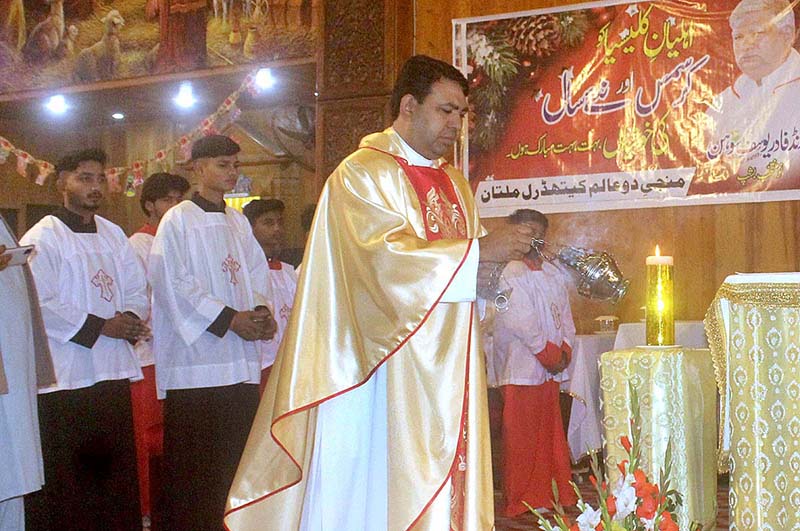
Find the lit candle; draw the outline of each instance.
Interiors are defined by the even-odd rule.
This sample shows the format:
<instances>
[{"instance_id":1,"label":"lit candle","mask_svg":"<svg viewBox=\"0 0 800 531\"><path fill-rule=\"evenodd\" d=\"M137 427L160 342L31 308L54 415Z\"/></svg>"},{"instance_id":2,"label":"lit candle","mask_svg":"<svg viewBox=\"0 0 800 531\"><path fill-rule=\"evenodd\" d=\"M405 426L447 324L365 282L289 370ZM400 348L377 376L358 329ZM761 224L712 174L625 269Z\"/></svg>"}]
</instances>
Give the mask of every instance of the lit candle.
<instances>
[{"instance_id":1,"label":"lit candle","mask_svg":"<svg viewBox=\"0 0 800 531\"><path fill-rule=\"evenodd\" d=\"M646 260L647 270L647 298L646 321L646 335L647 345L660 346L675 344L674 335L673 277L673 256L660 256L660 249L656 245L655 256L648 256Z\"/></svg>"}]
</instances>

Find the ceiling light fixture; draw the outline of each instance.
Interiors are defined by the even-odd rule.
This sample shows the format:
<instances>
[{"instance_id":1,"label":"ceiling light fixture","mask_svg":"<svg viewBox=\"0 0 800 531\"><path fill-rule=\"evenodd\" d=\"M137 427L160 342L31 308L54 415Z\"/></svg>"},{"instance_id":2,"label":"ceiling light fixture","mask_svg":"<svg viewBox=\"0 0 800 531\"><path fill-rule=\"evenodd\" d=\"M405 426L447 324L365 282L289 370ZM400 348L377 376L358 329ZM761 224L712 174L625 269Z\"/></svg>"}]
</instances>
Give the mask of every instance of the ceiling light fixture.
<instances>
[{"instance_id":1,"label":"ceiling light fixture","mask_svg":"<svg viewBox=\"0 0 800 531\"><path fill-rule=\"evenodd\" d=\"M192 85L189 83L182 83L180 86L179 91L177 96L173 98L174 103L180 107L185 108L189 108L193 106L197 101L193 93Z\"/></svg>"},{"instance_id":2,"label":"ceiling light fixture","mask_svg":"<svg viewBox=\"0 0 800 531\"><path fill-rule=\"evenodd\" d=\"M115 112L110 116L115 120L121 120L125 118L125 116L123 113L119 112Z\"/></svg>"},{"instance_id":3,"label":"ceiling light fixture","mask_svg":"<svg viewBox=\"0 0 800 531\"><path fill-rule=\"evenodd\" d=\"M51 113L56 114L64 114L69 108L66 98L62 95L58 94L52 96L46 101L45 106Z\"/></svg>"},{"instance_id":4,"label":"ceiling light fixture","mask_svg":"<svg viewBox=\"0 0 800 531\"><path fill-rule=\"evenodd\" d=\"M255 82L256 86L260 89L268 89L273 87L276 83L276 79L273 75L270 68L262 68L257 71L255 78Z\"/></svg>"}]
</instances>

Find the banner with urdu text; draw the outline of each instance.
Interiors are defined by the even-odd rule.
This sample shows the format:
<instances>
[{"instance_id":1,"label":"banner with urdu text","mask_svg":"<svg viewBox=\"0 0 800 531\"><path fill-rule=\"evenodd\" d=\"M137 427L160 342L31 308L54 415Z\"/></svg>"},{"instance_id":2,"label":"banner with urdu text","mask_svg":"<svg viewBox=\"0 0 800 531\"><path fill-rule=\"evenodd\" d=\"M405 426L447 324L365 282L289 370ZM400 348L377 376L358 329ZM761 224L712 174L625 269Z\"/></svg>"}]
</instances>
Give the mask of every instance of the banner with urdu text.
<instances>
[{"instance_id":1,"label":"banner with urdu text","mask_svg":"<svg viewBox=\"0 0 800 531\"><path fill-rule=\"evenodd\" d=\"M467 75L470 86L470 116L461 154L464 171L472 183L483 216L504 216L519 208L558 212L800 199L800 55L794 48L796 31L794 1L715 0L711 3L674 0L665 2L598 2L488 17L454 20L454 63Z\"/></svg>"}]
</instances>

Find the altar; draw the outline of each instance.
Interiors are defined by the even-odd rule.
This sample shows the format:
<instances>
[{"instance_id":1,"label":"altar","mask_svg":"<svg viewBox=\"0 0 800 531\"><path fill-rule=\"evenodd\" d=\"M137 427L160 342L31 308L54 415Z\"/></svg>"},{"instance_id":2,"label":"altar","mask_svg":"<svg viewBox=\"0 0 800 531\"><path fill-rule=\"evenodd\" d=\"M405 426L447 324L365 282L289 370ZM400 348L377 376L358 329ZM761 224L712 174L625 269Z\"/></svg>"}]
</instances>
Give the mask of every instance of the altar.
<instances>
[{"instance_id":1,"label":"altar","mask_svg":"<svg viewBox=\"0 0 800 531\"><path fill-rule=\"evenodd\" d=\"M730 509L731 529L760 531L797 529L800 524L800 426L800 375L797 370L800 359L800 273L774 273L770 274L738 274L727 277L717 293L705 319L721 399L718 464L720 472L730 471Z\"/></svg>"}]
</instances>

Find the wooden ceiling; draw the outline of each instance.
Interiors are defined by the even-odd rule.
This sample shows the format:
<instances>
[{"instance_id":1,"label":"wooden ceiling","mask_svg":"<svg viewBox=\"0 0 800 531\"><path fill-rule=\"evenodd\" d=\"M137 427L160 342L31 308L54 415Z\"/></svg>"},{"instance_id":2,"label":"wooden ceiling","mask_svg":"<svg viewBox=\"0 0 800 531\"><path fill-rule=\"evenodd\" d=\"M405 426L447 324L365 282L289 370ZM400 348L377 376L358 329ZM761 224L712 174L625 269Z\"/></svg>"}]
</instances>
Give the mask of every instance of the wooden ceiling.
<instances>
[{"instance_id":1,"label":"wooden ceiling","mask_svg":"<svg viewBox=\"0 0 800 531\"><path fill-rule=\"evenodd\" d=\"M98 127L150 121L167 118L176 122L193 123L212 113L226 97L236 90L250 71L238 68L224 71L209 72L189 78L177 78L159 79L142 78L124 86L113 86L94 90L72 91L66 90L61 92L67 99L70 108L64 115L55 116L43 106L46 99L57 92L38 93L34 97L0 102L0 121L17 125L24 129L53 128ZM315 63L307 61L270 68L277 81L274 87L255 96L244 94L239 101L239 107L246 110L289 103L314 104L316 87ZM190 109L181 109L172 102L182 82L191 82L197 103ZM117 122L110 116L116 112L122 112L126 118Z\"/></svg>"}]
</instances>

